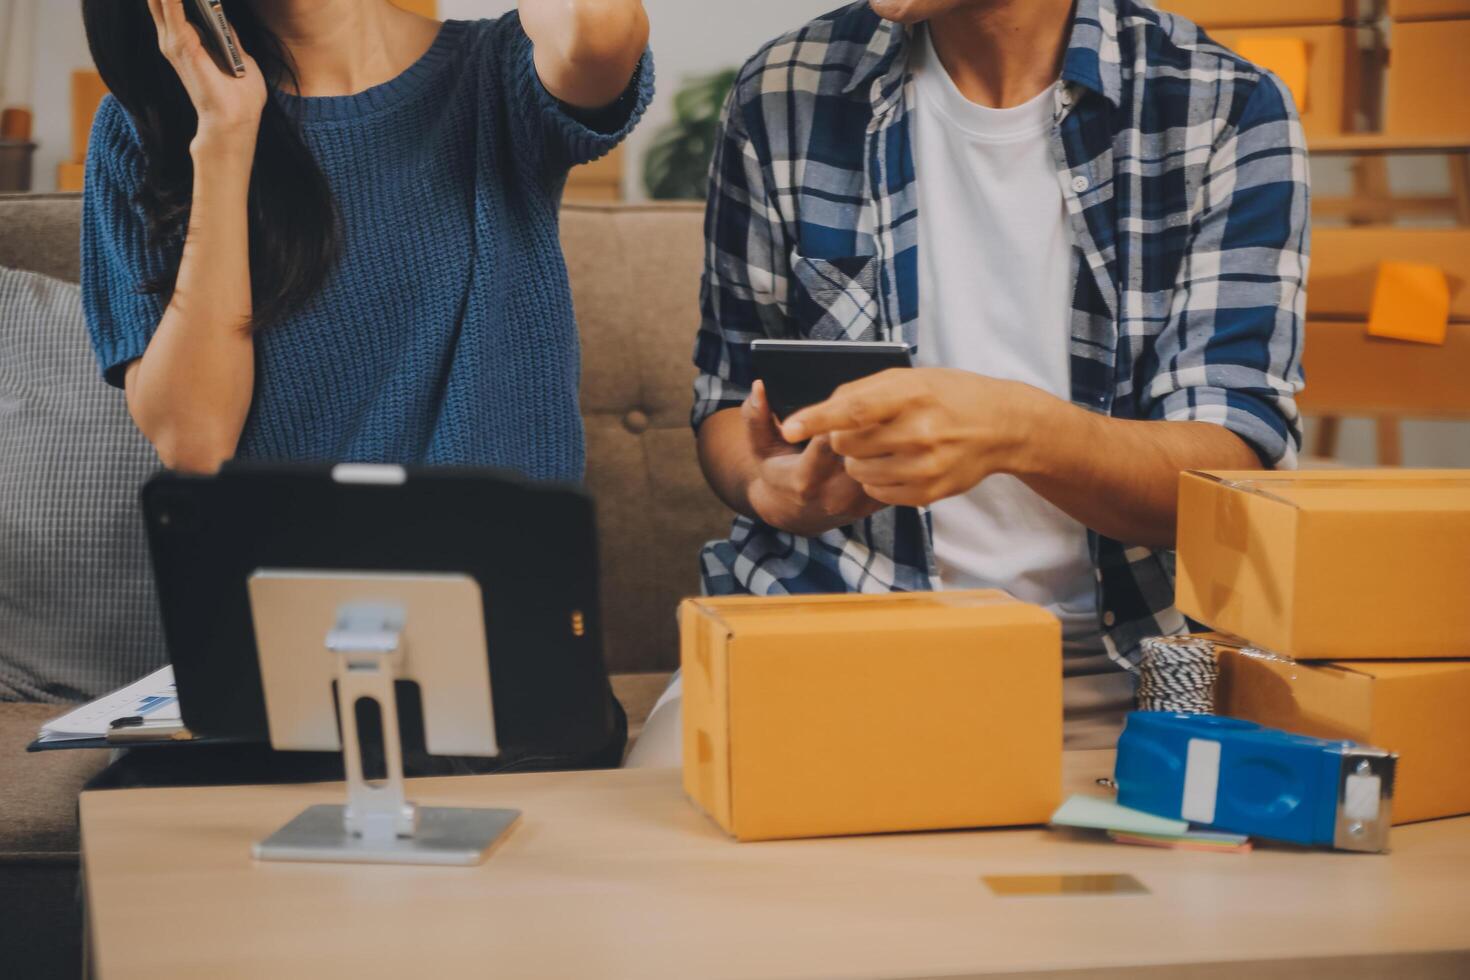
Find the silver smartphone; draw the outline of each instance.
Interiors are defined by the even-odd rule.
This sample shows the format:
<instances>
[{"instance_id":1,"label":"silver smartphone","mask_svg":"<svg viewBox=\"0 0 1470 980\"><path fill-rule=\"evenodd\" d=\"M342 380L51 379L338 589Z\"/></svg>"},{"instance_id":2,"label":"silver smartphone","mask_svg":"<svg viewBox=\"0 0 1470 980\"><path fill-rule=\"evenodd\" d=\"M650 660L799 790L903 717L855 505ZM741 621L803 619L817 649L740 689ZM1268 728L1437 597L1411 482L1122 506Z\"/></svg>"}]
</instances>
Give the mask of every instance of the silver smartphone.
<instances>
[{"instance_id":1,"label":"silver smartphone","mask_svg":"<svg viewBox=\"0 0 1470 980\"><path fill-rule=\"evenodd\" d=\"M194 0L194 5L206 45L223 71L240 78L246 74L246 68L232 28L225 15L221 0Z\"/></svg>"}]
</instances>

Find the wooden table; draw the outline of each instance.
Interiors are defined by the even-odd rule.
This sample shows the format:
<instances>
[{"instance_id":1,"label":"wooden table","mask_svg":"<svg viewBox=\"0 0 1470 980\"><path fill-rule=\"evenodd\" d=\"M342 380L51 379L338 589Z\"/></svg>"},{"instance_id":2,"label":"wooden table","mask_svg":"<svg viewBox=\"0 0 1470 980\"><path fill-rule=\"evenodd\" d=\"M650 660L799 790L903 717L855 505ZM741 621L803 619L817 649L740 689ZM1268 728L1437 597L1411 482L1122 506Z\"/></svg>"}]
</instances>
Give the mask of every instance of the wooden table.
<instances>
[{"instance_id":1,"label":"wooden table","mask_svg":"<svg viewBox=\"0 0 1470 980\"><path fill-rule=\"evenodd\" d=\"M1116 845L1097 838L1034 829L735 844L684 800L676 771L637 770L415 780L410 794L421 803L520 807L524 820L483 866L467 869L253 863L249 846L310 803L337 801L338 785L84 793L81 809L94 964L102 978L393 977L409 980L467 977L1070 977L1470 977L1470 818L1398 828L1391 857L1261 848L1251 855L1190 854ZM1129 896L998 898L981 881L982 874L1113 873L1136 874L1150 894ZM1069 755L1069 785L1079 789L1109 770L1110 753Z\"/></svg>"}]
</instances>

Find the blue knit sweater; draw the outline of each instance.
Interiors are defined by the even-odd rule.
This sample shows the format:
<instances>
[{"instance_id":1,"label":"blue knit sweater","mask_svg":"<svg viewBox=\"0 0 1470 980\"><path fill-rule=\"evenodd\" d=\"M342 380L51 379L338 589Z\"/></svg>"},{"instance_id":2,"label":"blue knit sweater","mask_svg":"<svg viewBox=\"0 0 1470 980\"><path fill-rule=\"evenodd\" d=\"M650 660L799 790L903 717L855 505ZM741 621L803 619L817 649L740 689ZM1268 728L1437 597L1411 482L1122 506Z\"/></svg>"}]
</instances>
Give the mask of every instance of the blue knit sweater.
<instances>
[{"instance_id":1,"label":"blue knit sweater","mask_svg":"<svg viewBox=\"0 0 1470 980\"><path fill-rule=\"evenodd\" d=\"M578 402L579 345L558 230L559 201L568 169L610 151L636 123L653 92L652 61L646 57L618 119L594 129L570 115L538 82L530 43L515 14L492 21L446 23L430 50L400 77L356 95L319 99L276 94L299 117L304 138L332 187L345 241L340 259L318 297L288 319L257 333L255 398L238 447L239 458L480 465L510 468L537 479L580 480L586 456ZM82 251L84 302L96 353L107 381L120 385L126 364L142 355L164 311L160 299L140 289L172 256L145 235L145 222L133 199L144 167L138 137L126 112L109 97L96 118L88 155Z\"/></svg>"}]
</instances>

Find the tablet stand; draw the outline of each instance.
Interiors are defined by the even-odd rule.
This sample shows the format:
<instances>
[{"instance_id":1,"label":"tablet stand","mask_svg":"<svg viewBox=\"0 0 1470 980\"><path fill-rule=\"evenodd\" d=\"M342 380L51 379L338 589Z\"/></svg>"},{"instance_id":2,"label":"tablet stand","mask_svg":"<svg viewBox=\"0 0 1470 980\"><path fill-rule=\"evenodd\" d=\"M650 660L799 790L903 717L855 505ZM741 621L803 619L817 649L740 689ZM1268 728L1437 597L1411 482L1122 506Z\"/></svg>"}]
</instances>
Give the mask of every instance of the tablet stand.
<instances>
[{"instance_id":1,"label":"tablet stand","mask_svg":"<svg viewBox=\"0 0 1470 980\"><path fill-rule=\"evenodd\" d=\"M259 860L464 865L478 863L519 818L518 810L417 806L405 797L395 681L405 675L407 611L404 605L390 600L344 601L337 606L335 625L326 633L325 648L334 665L336 709L347 780L347 804L311 806L254 848ZM265 681L267 660L279 661L293 652L291 647L269 641L301 616L302 593L311 593L313 584L331 583L336 594L347 581L362 586L361 578L304 577L283 573L275 577L291 586L296 610L272 598L268 573L252 576L251 589ZM365 701L376 705L380 717L386 773L383 780L366 779L357 710ZM279 739L272 714L272 742L311 741L311 728L283 726ZM278 670L273 678L279 685L284 675ZM425 698L426 715L434 704ZM488 684L481 695L489 702Z\"/></svg>"}]
</instances>

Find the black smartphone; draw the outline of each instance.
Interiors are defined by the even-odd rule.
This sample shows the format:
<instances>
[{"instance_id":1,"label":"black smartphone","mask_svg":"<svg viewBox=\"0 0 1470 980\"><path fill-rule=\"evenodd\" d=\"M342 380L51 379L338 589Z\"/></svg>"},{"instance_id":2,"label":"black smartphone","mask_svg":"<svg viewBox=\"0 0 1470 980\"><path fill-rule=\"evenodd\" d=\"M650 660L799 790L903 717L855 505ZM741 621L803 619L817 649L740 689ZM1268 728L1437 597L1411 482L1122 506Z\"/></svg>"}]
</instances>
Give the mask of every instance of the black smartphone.
<instances>
[{"instance_id":1,"label":"black smartphone","mask_svg":"<svg viewBox=\"0 0 1470 980\"><path fill-rule=\"evenodd\" d=\"M189 18L200 30L204 43L222 70L237 77L245 76L246 68L232 28L225 15L221 0L193 0L193 15Z\"/></svg>"},{"instance_id":2,"label":"black smartphone","mask_svg":"<svg viewBox=\"0 0 1470 980\"><path fill-rule=\"evenodd\" d=\"M826 401L842 385L891 369L913 367L908 345L898 342L819 341L798 340L754 340L750 346L756 376L764 383L771 410L780 421L803 408Z\"/></svg>"}]
</instances>

